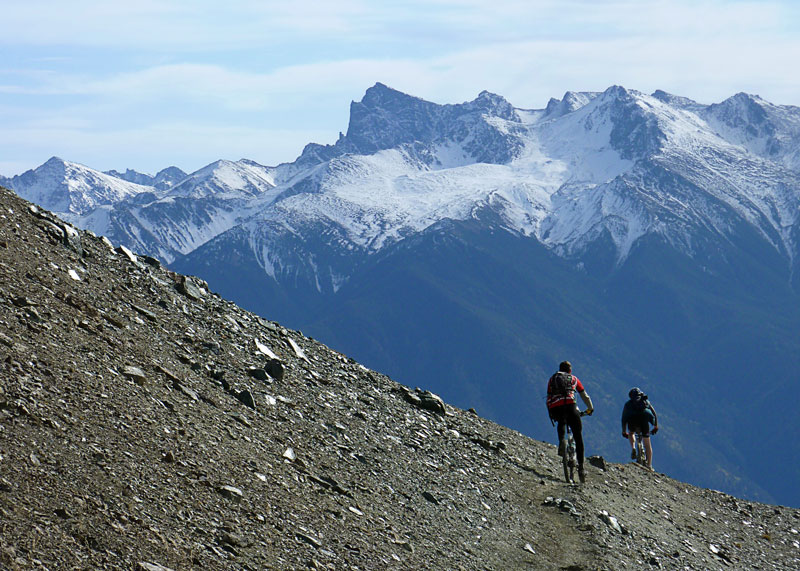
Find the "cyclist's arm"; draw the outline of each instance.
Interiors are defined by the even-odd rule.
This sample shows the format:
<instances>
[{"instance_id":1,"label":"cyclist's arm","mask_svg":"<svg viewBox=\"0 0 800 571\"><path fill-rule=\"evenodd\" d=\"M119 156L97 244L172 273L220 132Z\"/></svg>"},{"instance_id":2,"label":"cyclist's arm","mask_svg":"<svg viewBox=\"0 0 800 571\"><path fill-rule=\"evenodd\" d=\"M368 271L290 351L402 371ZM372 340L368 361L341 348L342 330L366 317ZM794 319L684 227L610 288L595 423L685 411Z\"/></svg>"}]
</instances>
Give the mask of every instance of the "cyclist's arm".
<instances>
[{"instance_id":1,"label":"cyclist's arm","mask_svg":"<svg viewBox=\"0 0 800 571\"><path fill-rule=\"evenodd\" d=\"M629 405L630 404L626 403L623 408L622 414L621 416L622 432L625 433L627 432L627 423L630 417L629 410Z\"/></svg>"},{"instance_id":2,"label":"cyclist's arm","mask_svg":"<svg viewBox=\"0 0 800 571\"><path fill-rule=\"evenodd\" d=\"M592 410L593 412L593 405L590 397L586 391L585 390L578 393L586 406L587 412L591 413Z\"/></svg>"},{"instance_id":3,"label":"cyclist's arm","mask_svg":"<svg viewBox=\"0 0 800 571\"><path fill-rule=\"evenodd\" d=\"M654 408L651 403L648 402L648 405L653 415L653 424L656 428L658 425L658 421L656 412Z\"/></svg>"}]
</instances>

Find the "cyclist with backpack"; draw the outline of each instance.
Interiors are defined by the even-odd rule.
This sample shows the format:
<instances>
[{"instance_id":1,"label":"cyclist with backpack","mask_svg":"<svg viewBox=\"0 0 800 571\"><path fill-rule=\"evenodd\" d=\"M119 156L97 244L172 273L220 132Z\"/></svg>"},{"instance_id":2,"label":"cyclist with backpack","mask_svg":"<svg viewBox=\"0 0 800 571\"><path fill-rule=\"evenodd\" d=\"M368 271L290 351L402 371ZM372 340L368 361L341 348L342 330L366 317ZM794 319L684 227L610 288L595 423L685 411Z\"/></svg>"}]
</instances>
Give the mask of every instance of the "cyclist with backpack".
<instances>
[{"instance_id":1,"label":"cyclist with backpack","mask_svg":"<svg viewBox=\"0 0 800 571\"><path fill-rule=\"evenodd\" d=\"M636 460L635 434L641 434L646 456L646 466L652 470L652 448L649 434L656 434L658 430L658 424L657 415L647 396L637 386L629 390L629 399L624 406L621 419L622 425L622 436L629 439L631 447L631 458ZM650 424L654 425L651 432Z\"/></svg>"},{"instance_id":2,"label":"cyclist with backpack","mask_svg":"<svg viewBox=\"0 0 800 571\"><path fill-rule=\"evenodd\" d=\"M557 429L559 444L559 455L563 456L565 452L562 448L567 424L571 428L575 442L579 477L581 482L585 482L584 461L584 445L582 435L582 423L575 397L575 392L578 392L587 408L586 414L591 415L593 411L592 401L580 380L572 374L572 368L569 361L565 361L559 364L559 370L549 378L547 389L547 405L551 422L557 423Z\"/></svg>"}]
</instances>

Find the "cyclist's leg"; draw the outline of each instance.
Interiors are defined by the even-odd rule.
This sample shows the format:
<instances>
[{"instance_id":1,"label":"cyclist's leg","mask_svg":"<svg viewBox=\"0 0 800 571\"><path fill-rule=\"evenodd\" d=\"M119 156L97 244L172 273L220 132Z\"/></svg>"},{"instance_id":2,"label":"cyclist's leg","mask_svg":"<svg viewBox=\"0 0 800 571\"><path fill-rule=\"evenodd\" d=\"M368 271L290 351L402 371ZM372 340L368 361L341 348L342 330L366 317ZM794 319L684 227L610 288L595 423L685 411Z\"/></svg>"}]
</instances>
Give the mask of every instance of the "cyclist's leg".
<instances>
[{"instance_id":1,"label":"cyclist's leg","mask_svg":"<svg viewBox=\"0 0 800 571\"><path fill-rule=\"evenodd\" d=\"M630 422L627 427L628 437L631 449L631 459L635 459L636 455L635 448L635 439L636 427Z\"/></svg>"},{"instance_id":2,"label":"cyclist's leg","mask_svg":"<svg viewBox=\"0 0 800 571\"><path fill-rule=\"evenodd\" d=\"M584 445L582 435L582 422L576 405L575 407L570 407L569 411L565 411L566 421L569 425L572 431L576 446L576 453L579 469L582 469L584 462Z\"/></svg>"},{"instance_id":3,"label":"cyclist's leg","mask_svg":"<svg viewBox=\"0 0 800 571\"><path fill-rule=\"evenodd\" d=\"M641 416L640 427L639 427L643 438L642 438L645 451L646 463L647 467L652 467L652 448L650 436L650 424L652 417L649 413L649 411L645 411Z\"/></svg>"},{"instance_id":4,"label":"cyclist's leg","mask_svg":"<svg viewBox=\"0 0 800 571\"><path fill-rule=\"evenodd\" d=\"M649 436L643 436L643 442L645 451L646 459L646 463L648 467L652 468L652 451L651 440Z\"/></svg>"},{"instance_id":5,"label":"cyclist's leg","mask_svg":"<svg viewBox=\"0 0 800 571\"><path fill-rule=\"evenodd\" d=\"M565 422L562 407L557 407L550 410L551 417L556 423L557 434L558 440L557 446L559 447L559 455L563 457L564 451L561 445L564 439L565 435Z\"/></svg>"},{"instance_id":6,"label":"cyclist's leg","mask_svg":"<svg viewBox=\"0 0 800 571\"><path fill-rule=\"evenodd\" d=\"M557 427L556 425L557 430L558 440L559 442L564 439L565 433L565 424L563 419L559 419L557 422Z\"/></svg>"}]
</instances>

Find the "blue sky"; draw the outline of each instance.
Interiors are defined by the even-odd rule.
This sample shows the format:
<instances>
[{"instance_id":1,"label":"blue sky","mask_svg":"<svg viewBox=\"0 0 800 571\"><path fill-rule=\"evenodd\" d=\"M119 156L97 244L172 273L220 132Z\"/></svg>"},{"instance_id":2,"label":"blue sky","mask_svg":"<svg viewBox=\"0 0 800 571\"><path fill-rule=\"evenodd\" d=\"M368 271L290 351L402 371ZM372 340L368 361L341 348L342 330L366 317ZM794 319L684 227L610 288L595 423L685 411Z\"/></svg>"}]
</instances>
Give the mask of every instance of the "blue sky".
<instances>
[{"instance_id":1,"label":"blue sky","mask_svg":"<svg viewBox=\"0 0 800 571\"><path fill-rule=\"evenodd\" d=\"M0 40L0 174L10 176L39 165L54 155L101 170L131 168L152 174L171 164L191 172L215 160L247 158L269 166L295 159L307 142L330 144L347 128L350 101L362 99L365 89L378 82L437 103L459 103L473 99L484 89L503 95L517 108L541 108L566 91L601 91L614 84L649 93L658 88L705 103L718 102L740 91L757 94L776 104L800 105L800 7L796 1L650 0L422 0L251 1L147 0L112 2L96 0L3 0Z\"/></svg>"}]
</instances>

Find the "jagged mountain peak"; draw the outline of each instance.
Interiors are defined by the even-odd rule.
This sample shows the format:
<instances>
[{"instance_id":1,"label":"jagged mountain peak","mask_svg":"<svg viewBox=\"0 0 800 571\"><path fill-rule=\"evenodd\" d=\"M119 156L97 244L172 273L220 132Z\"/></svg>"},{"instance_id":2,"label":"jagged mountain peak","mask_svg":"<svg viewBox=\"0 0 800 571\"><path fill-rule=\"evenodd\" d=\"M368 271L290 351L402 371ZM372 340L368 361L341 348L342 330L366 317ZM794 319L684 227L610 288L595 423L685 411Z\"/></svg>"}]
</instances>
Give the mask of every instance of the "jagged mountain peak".
<instances>
[{"instance_id":1,"label":"jagged mountain peak","mask_svg":"<svg viewBox=\"0 0 800 571\"><path fill-rule=\"evenodd\" d=\"M255 161L243 159L236 161L220 159L185 177L181 183L176 185L166 195L172 197L178 196L198 198L220 194L256 197L275 186L275 168L261 165Z\"/></svg>"},{"instance_id":2,"label":"jagged mountain peak","mask_svg":"<svg viewBox=\"0 0 800 571\"><path fill-rule=\"evenodd\" d=\"M620 85L612 85L607 88L602 94L604 96L618 98L628 98L640 92L635 91L626 89L626 88Z\"/></svg>"},{"instance_id":3,"label":"jagged mountain peak","mask_svg":"<svg viewBox=\"0 0 800 571\"><path fill-rule=\"evenodd\" d=\"M111 205L152 189L148 187L129 182L76 163L67 161L55 156L40 166L13 177L9 181L14 190L27 199L54 211L80 215L91 211L99 207Z\"/></svg>"},{"instance_id":4,"label":"jagged mountain peak","mask_svg":"<svg viewBox=\"0 0 800 571\"><path fill-rule=\"evenodd\" d=\"M159 190L167 190L186 178L187 174L179 168L174 166L163 168L154 176L131 169L127 169L123 174L115 170L107 171L105 173L130 182L147 186L151 186Z\"/></svg>"},{"instance_id":5,"label":"jagged mountain peak","mask_svg":"<svg viewBox=\"0 0 800 571\"><path fill-rule=\"evenodd\" d=\"M512 121L520 121L512 104L503 96L485 90L480 92L477 98L471 102L466 104L467 107L474 107L488 113L492 116L501 118Z\"/></svg>"},{"instance_id":6,"label":"jagged mountain peak","mask_svg":"<svg viewBox=\"0 0 800 571\"><path fill-rule=\"evenodd\" d=\"M640 92L619 86L612 86L594 98L580 109L587 114L584 124L589 131L596 122L606 123L611 127L608 136L610 146L618 152L621 158L628 160L638 160L653 156L659 152L667 138L663 124L665 117L660 111L661 102Z\"/></svg>"},{"instance_id":7,"label":"jagged mountain peak","mask_svg":"<svg viewBox=\"0 0 800 571\"><path fill-rule=\"evenodd\" d=\"M595 92L579 92L567 91L561 99L551 98L546 107L545 112L547 116L560 116L577 110L586 105L601 93Z\"/></svg>"},{"instance_id":8,"label":"jagged mountain peak","mask_svg":"<svg viewBox=\"0 0 800 571\"><path fill-rule=\"evenodd\" d=\"M67 161L57 156L52 156L46 161L44 162L42 166L50 166L63 165L67 163Z\"/></svg>"},{"instance_id":9,"label":"jagged mountain peak","mask_svg":"<svg viewBox=\"0 0 800 571\"><path fill-rule=\"evenodd\" d=\"M420 102L425 101L418 97L410 95L396 89L390 87L380 82L376 82L376 84L366 90L364 95L360 102L354 102L370 108L381 108L388 105L399 104L406 104L410 101L416 101Z\"/></svg>"},{"instance_id":10,"label":"jagged mountain peak","mask_svg":"<svg viewBox=\"0 0 800 571\"><path fill-rule=\"evenodd\" d=\"M425 163L432 164L436 162L436 147L465 145L465 153L478 162L506 162L512 159L522 146L509 135L509 129L495 123L495 119L519 124L520 118L513 106L504 97L484 91L474 100L466 103L441 105L392 89L380 82L367 90L361 101L351 103L349 124L346 134L341 136L334 145L308 144L297 163L309 167L345 154L370 154L389 149L404 147Z\"/></svg>"},{"instance_id":11,"label":"jagged mountain peak","mask_svg":"<svg viewBox=\"0 0 800 571\"><path fill-rule=\"evenodd\" d=\"M768 117L765 107L766 102L759 97L742 92L740 92L718 104L711 105L710 112L718 117L732 127L751 126L757 126L766 122Z\"/></svg>"},{"instance_id":12,"label":"jagged mountain peak","mask_svg":"<svg viewBox=\"0 0 800 571\"><path fill-rule=\"evenodd\" d=\"M756 95L741 92L717 104L712 104L699 114L723 137L735 144L740 145L752 154L775 161L796 172L800 171L800 108L773 104Z\"/></svg>"},{"instance_id":13,"label":"jagged mountain peak","mask_svg":"<svg viewBox=\"0 0 800 571\"><path fill-rule=\"evenodd\" d=\"M666 104L676 108L694 111L698 111L704 107L704 106L689 98L675 95L659 89L653 92L652 97Z\"/></svg>"}]
</instances>

